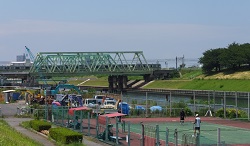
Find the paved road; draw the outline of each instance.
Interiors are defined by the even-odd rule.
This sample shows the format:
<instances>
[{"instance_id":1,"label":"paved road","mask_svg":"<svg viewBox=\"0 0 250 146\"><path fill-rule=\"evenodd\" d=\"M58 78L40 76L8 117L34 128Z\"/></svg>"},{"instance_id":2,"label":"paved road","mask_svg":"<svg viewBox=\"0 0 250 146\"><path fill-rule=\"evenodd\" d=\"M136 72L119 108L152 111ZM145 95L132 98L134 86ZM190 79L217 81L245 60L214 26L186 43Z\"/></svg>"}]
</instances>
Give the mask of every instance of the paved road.
<instances>
[{"instance_id":1,"label":"paved road","mask_svg":"<svg viewBox=\"0 0 250 146\"><path fill-rule=\"evenodd\" d=\"M55 146L55 144L46 137L41 134L31 131L20 126L19 124L24 121L28 121L32 119L30 118L15 118L14 116L17 112L17 107L19 107L26 106L24 102L25 101L19 101L18 103L4 104L0 104L1 110L1 114L4 115L4 119L10 126L14 128L21 133L39 142L45 146ZM103 144L98 142L98 143L93 142L86 139L83 139L83 143L87 145L88 146L107 146L107 144Z\"/></svg>"}]
</instances>

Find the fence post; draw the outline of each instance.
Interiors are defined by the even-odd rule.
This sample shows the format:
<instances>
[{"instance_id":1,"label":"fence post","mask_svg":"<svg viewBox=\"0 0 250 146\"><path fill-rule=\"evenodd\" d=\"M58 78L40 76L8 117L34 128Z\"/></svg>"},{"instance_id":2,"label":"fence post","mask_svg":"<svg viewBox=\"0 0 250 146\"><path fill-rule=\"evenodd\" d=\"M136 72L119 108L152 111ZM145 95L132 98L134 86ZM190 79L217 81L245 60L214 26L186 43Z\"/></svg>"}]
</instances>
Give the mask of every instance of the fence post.
<instances>
[{"instance_id":1,"label":"fence post","mask_svg":"<svg viewBox=\"0 0 250 146\"><path fill-rule=\"evenodd\" d=\"M213 103L214 101L213 106L214 111L215 113L215 89L213 92ZM214 115L215 115L216 114L214 114Z\"/></svg>"},{"instance_id":2,"label":"fence post","mask_svg":"<svg viewBox=\"0 0 250 146\"><path fill-rule=\"evenodd\" d=\"M59 112L59 108L57 108L56 115L56 124L60 123L58 122Z\"/></svg>"},{"instance_id":3,"label":"fence post","mask_svg":"<svg viewBox=\"0 0 250 146\"><path fill-rule=\"evenodd\" d=\"M118 117L115 117L116 123L116 144L119 144L118 135Z\"/></svg>"},{"instance_id":4,"label":"fence post","mask_svg":"<svg viewBox=\"0 0 250 146\"><path fill-rule=\"evenodd\" d=\"M99 126L98 119L99 115L97 113L96 118L96 136L98 139L99 131Z\"/></svg>"},{"instance_id":5,"label":"fence post","mask_svg":"<svg viewBox=\"0 0 250 146\"><path fill-rule=\"evenodd\" d=\"M159 125L156 125L156 146L160 146L160 142L159 133Z\"/></svg>"},{"instance_id":6,"label":"fence post","mask_svg":"<svg viewBox=\"0 0 250 146\"><path fill-rule=\"evenodd\" d=\"M148 117L148 113L147 108L148 110L148 105L147 92L146 93L146 119Z\"/></svg>"},{"instance_id":7,"label":"fence post","mask_svg":"<svg viewBox=\"0 0 250 146\"><path fill-rule=\"evenodd\" d=\"M105 141L109 140L108 139L108 117L106 115L106 122L105 135Z\"/></svg>"},{"instance_id":8,"label":"fence post","mask_svg":"<svg viewBox=\"0 0 250 146\"><path fill-rule=\"evenodd\" d=\"M175 142L175 146L178 146L178 133L176 128L174 134Z\"/></svg>"},{"instance_id":9,"label":"fence post","mask_svg":"<svg viewBox=\"0 0 250 146\"><path fill-rule=\"evenodd\" d=\"M220 140L220 128L217 128L217 146L220 146L221 141Z\"/></svg>"},{"instance_id":10,"label":"fence post","mask_svg":"<svg viewBox=\"0 0 250 146\"><path fill-rule=\"evenodd\" d=\"M238 109L237 96L237 90L235 93L235 100L236 112L236 118L238 118Z\"/></svg>"},{"instance_id":11,"label":"fence post","mask_svg":"<svg viewBox=\"0 0 250 146\"><path fill-rule=\"evenodd\" d=\"M46 108L46 121L50 120L49 119L49 107L47 103Z\"/></svg>"},{"instance_id":12,"label":"fence post","mask_svg":"<svg viewBox=\"0 0 250 146\"><path fill-rule=\"evenodd\" d=\"M172 99L171 90L170 92L169 104L170 106L170 118L172 115L172 106L171 101L172 103Z\"/></svg>"},{"instance_id":13,"label":"fence post","mask_svg":"<svg viewBox=\"0 0 250 146\"><path fill-rule=\"evenodd\" d=\"M83 112L81 109L80 116L80 130L82 134L83 132L83 124L82 126L83 120L82 122L83 118L82 112Z\"/></svg>"},{"instance_id":14,"label":"fence post","mask_svg":"<svg viewBox=\"0 0 250 146\"><path fill-rule=\"evenodd\" d=\"M62 117L61 115L62 119L62 124L60 125L64 126L64 108L62 107L61 111L62 109Z\"/></svg>"},{"instance_id":15,"label":"fence post","mask_svg":"<svg viewBox=\"0 0 250 146\"><path fill-rule=\"evenodd\" d=\"M59 120L62 120L62 116L63 110L61 106L60 108L60 113L59 111L60 117L60 119ZM60 123L60 121L59 121L60 125L62 126L62 122Z\"/></svg>"},{"instance_id":16,"label":"fence post","mask_svg":"<svg viewBox=\"0 0 250 146\"><path fill-rule=\"evenodd\" d=\"M195 92L194 90L193 92L193 96L194 104L193 104L194 116L196 113L196 104L195 103L196 99L195 95L196 97Z\"/></svg>"},{"instance_id":17,"label":"fence post","mask_svg":"<svg viewBox=\"0 0 250 146\"><path fill-rule=\"evenodd\" d=\"M250 119L250 100L249 91L248 94L248 122Z\"/></svg>"},{"instance_id":18,"label":"fence post","mask_svg":"<svg viewBox=\"0 0 250 146\"><path fill-rule=\"evenodd\" d=\"M67 119L68 125L66 126L69 126L69 120L70 122L69 118L69 114L67 114Z\"/></svg>"},{"instance_id":19,"label":"fence post","mask_svg":"<svg viewBox=\"0 0 250 146\"><path fill-rule=\"evenodd\" d=\"M169 142L169 138L168 140L169 136L169 130L166 126L166 146L170 145L168 144Z\"/></svg>"},{"instance_id":20,"label":"fence post","mask_svg":"<svg viewBox=\"0 0 250 146\"><path fill-rule=\"evenodd\" d=\"M76 111L74 109L74 115L73 124L75 122L76 116ZM75 123L73 129L75 130L76 129L76 125Z\"/></svg>"},{"instance_id":21,"label":"fence post","mask_svg":"<svg viewBox=\"0 0 250 146\"><path fill-rule=\"evenodd\" d=\"M88 137L90 134L90 112L88 112Z\"/></svg>"},{"instance_id":22,"label":"fence post","mask_svg":"<svg viewBox=\"0 0 250 146\"><path fill-rule=\"evenodd\" d=\"M145 146L145 142L144 135L145 134L144 131L144 125L141 121L142 129L142 133L141 142L141 146Z\"/></svg>"},{"instance_id":23,"label":"fence post","mask_svg":"<svg viewBox=\"0 0 250 146\"><path fill-rule=\"evenodd\" d=\"M130 120L128 123L128 146L130 146Z\"/></svg>"},{"instance_id":24,"label":"fence post","mask_svg":"<svg viewBox=\"0 0 250 146\"><path fill-rule=\"evenodd\" d=\"M123 119L122 124L122 132L125 132L125 121Z\"/></svg>"},{"instance_id":25,"label":"fence post","mask_svg":"<svg viewBox=\"0 0 250 146\"><path fill-rule=\"evenodd\" d=\"M224 118L226 118L226 92L224 92L223 104L224 112Z\"/></svg>"},{"instance_id":26,"label":"fence post","mask_svg":"<svg viewBox=\"0 0 250 146\"><path fill-rule=\"evenodd\" d=\"M54 123L54 109L52 105L51 110L51 122ZM45 110L44 113L45 115ZM43 112L42 111L42 113L43 113Z\"/></svg>"}]
</instances>

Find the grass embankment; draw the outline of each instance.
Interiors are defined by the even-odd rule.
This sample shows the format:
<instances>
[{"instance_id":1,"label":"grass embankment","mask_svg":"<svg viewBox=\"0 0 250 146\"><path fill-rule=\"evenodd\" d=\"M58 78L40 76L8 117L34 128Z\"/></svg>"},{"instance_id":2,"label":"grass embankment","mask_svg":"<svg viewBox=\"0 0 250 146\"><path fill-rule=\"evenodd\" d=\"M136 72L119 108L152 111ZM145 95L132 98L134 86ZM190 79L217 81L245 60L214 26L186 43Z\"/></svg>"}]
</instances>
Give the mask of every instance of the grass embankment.
<instances>
[{"instance_id":1,"label":"grass embankment","mask_svg":"<svg viewBox=\"0 0 250 146\"><path fill-rule=\"evenodd\" d=\"M33 140L28 137L27 137L16 131L5 122L6 121L0 120L0 145L5 146L36 146L41 146L43 145Z\"/></svg>"},{"instance_id":2,"label":"grass embankment","mask_svg":"<svg viewBox=\"0 0 250 146\"><path fill-rule=\"evenodd\" d=\"M216 73L209 75L202 74L202 73L201 69L191 70L193 69L186 69L181 71L182 76L179 78L172 80L158 80L144 87L145 88L154 88L175 89L180 89L201 90L206 90L227 91L240 91L245 92L243 91L249 92L250 90L250 71L246 70L245 71L231 72L222 72Z\"/></svg>"},{"instance_id":3,"label":"grass embankment","mask_svg":"<svg viewBox=\"0 0 250 146\"><path fill-rule=\"evenodd\" d=\"M228 80L212 79L204 80L195 79L193 80L158 80L144 87L146 89L153 89L157 88L166 89L181 89L200 90L208 90L227 91L246 91L246 92L250 91L250 80L234 80L236 79Z\"/></svg>"},{"instance_id":4,"label":"grass embankment","mask_svg":"<svg viewBox=\"0 0 250 146\"><path fill-rule=\"evenodd\" d=\"M210 75L204 75L200 69L192 70L194 69L186 69L181 71L181 76L182 77L169 80L156 80L153 82L144 87L144 88L149 89L153 89L157 88L164 89L180 89L201 90L207 90L228 91L240 91L245 92L243 91L249 92L250 90L250 71L246 70L245 71L231 72L223 72L217 73ZM86 86L103 86L108 87L108 77L106 76L91 76L89 77L84 77L84 80L81 78L73 80L69 80L68 84L72 84L77 85L81 83ZM129 77L129 80L142 79L141 77ZM87 81L85 81L89 78L91 80Z\"/></svg>"}]
</instances>

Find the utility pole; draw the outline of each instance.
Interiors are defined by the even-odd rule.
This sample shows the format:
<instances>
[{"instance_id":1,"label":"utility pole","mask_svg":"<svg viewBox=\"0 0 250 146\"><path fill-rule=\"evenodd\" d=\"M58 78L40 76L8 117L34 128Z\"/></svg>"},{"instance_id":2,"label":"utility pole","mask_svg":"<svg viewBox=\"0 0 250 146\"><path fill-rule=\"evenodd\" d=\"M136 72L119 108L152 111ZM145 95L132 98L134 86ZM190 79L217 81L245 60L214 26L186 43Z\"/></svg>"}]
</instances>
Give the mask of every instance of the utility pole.
<instances>
[{"instance_id":1,"label":"utility pole","mask_svg":"<svg viewBox=\"0 0 250 146\"><path fill-rule=\"evenodd\" d=\"M181 63L180 68L184 68L185 67L184 58L184 54L183 57L177 57L176 55L176 71L178 68L178 63L177 65L178 61L182 60L181 61Z\"/></svg>"}]
</instances>

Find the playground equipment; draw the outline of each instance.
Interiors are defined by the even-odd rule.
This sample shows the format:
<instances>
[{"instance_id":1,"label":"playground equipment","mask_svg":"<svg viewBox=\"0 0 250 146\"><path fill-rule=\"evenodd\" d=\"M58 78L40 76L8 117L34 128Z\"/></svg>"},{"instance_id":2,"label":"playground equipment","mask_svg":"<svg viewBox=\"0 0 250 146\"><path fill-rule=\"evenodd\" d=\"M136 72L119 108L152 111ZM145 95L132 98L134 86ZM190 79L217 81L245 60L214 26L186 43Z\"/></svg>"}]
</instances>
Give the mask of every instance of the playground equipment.
<instances>
[{"instance_id":1,"label":"playground equipment","mask_svg":"<svg viewBox=\"0 0 250 146\"><path fill-rule=\"evenodd\" d=\"M70 116L74 116L74 119L73 120L69 120L69 122L66 122L66 127L71 128L80 129L81 123L80 124L79 119L80 115L79 112L84 111L90 111L93 109L86 107L79 107L77 108L73 108L69 109L68 113Z\"/></svg>"},{"instance_id":2,"label":"playground equipment","mask_svg":"<svg viewBox=\"0 0 250 146\"><path fill-rule=\"evenodd\" d=\"M113 137L113 132L112 127L113 129L113 124L114 124L116 123L111 123L111 118L115 118L117 117L119 118L126 115L127 114L124 114L116 112L116 113L105 114L103 115L98 116L98 123L104 126L105 125L107 125L104 131L98 135L99 140L100 139L114 141L117 138L114 135ZM122 139L119 137L117 137L118 139Z\"/></svg>"},{"instance_id":3,"label":"playground equipment","mask_svg":"<svg viewBox=\"0 0 250 146\"><path fill-rule=\"evenodd\" d=\"M107 130L108 132L108 138L111 142L112 141L113 131L112 129L113 125L112 124L108 124ZM99 134L98 137L100 139L105 140L106 129L105 128L104 132Z\"/></svg>"}]
</instances>

